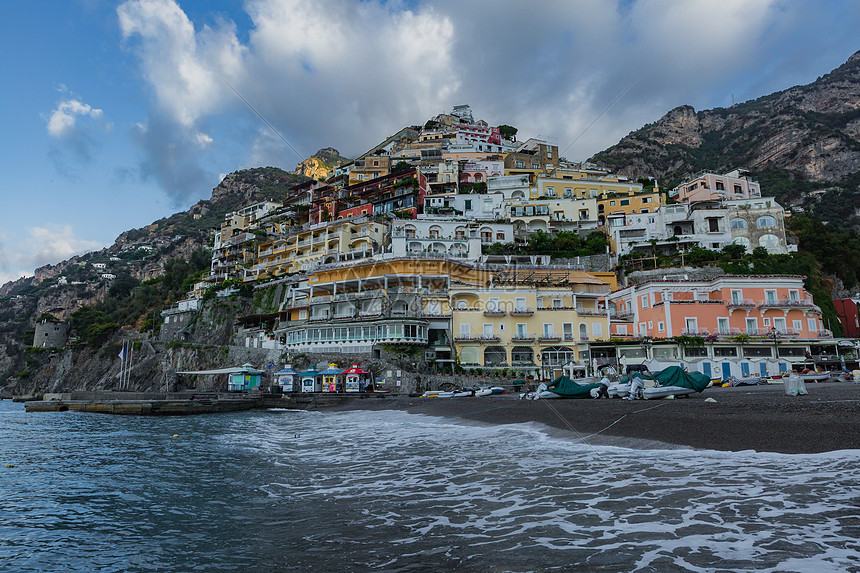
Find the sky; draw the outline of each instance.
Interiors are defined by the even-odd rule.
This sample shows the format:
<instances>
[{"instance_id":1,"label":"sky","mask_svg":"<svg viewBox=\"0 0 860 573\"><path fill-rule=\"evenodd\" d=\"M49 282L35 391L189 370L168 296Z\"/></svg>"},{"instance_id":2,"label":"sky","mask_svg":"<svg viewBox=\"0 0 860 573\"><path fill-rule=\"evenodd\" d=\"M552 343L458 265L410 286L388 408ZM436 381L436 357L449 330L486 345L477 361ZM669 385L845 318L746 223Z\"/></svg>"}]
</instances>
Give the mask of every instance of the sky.
<instances>
[{"instance_id":1,"label":"sky","mask_svg":"<svg viewBox=\"0 0 860 573\"><path fill-rule=\"evenodd\" d=\"M860 46L860 2L853 0L566 0L533 2L496 0L244 0L32 0L21 2L4 1L0 26L0 130L0 206L0 283L33 273L35 268L110 245L122 231L143 226L207 198L225 174L248 167L274 166L289 170L323 146L354 158L404 126L419 124L462 103L471 105L475 118L519 128L518 138L543 137L557 143L567 159L582 161L681 104L700 110L727 106L815 80L845 62Z\"/></svg>"}]
</instances>

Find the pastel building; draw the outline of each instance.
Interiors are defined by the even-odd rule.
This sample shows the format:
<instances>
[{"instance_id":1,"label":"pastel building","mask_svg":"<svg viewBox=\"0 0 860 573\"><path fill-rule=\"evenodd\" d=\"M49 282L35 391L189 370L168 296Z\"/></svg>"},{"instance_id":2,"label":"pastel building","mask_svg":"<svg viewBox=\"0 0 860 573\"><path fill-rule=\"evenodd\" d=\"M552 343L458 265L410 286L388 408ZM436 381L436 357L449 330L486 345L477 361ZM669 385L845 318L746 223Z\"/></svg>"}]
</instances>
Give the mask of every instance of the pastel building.
<instances>
[{"instance_id":1,"label":"pastel building","mask_svg":"<svg viewBox=\"0 0 860 573\"><path fill-rule=\"evenodd\" d=\"M698 174L689 180L682 183L671 191L670 195L680 201L723 200L733 200L757 198L761 198L761 189L759 183L750 178L748 170L736 169L728 173L721 175L705 171Z\"/></svg>"},{"instance_id":2,"label":"pastel building","mask_svg":"<svg viewBox=\"0 0 860 573\"><path fill-rule=\"evenodd\" d=\"M813 303L811 295L803 287L803 277L782 275L764 276L740 276L724 275L708 281L650 281L615 291L608 298L610 304L615 305L615 316L624 315L623 321L619 318L614 333L655 338L669 338L679 335L704 336L734 336L744 334L750 336L765 336L772 332L785 336L813 339L832 336L822 326L820 308Z\"/></svg>"},{"instance_id":3,"label":"pastel building","mask_svg":"<svg viewBox=\"0 0 860 573\"><path fill-rule=\"evenodd\" d=\"M614 284L612 273L592 274L581 271L518 270L496 279L491 286L479 289L451 286L452 334L460 366L464 368L498 369L505 368L545 379L560 375L565 364L587 361L588 341L609 337L609 319L604 300Z\"/></svg>"},{"instance_id":4,"label":"pastel building","mask_svg":"<svg viewBox=\"0 0 860 573\"><path fill-rule=\"evenodd\" d=\"M794 365L803 362L811 344L832 338L832 332L823 328L821 311L804 288L802 276L735 276L725 275L707 281L689 280L656 280L618 290L608 296L611 316L611 346L593 350L592 357L619 366L644 363L655 370L680 361L690 369L718 378L772 375L792 370Z\"/></svg>"}]
</instances>

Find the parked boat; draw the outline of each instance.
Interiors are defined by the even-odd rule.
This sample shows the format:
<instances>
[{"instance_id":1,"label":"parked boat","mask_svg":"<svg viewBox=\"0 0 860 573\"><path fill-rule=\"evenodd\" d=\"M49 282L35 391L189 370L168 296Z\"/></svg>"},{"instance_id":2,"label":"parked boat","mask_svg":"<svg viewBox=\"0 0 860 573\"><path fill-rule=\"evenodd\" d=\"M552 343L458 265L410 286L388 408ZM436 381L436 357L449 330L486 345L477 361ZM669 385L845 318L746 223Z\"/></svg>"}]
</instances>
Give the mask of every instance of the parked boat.
<instances>
[{"instance_id":1,"label":"parked boat","mask_svg":"<svg viewBox=\"0 0 860 573\"><path fill-rule=\"evenodd\" d=\"M487 396L495 394L500 394L505 392L505 389L502 387L496 386L494 387L484 387L476 389L474 395L478 397Z\"/></svg>"},{"instance_id":2,"label":"parked boat","mask_svg":"<svg viewBox=\"0 0 860 573\"><path fill-rule=\"evenodd\" d=\"M812 372L808 373L800 373L799 375L802 380L806 383L817 382L824 382L830 379L831 374L826 372L822 373L816 372Z\"/></svg>"},{"instance_id":3,"label":"parked boat","mask_svg":"<svg viewBox=\"0 0 860 573\"><path fill-rule=\"evenodd\" d=\"M766 382L764 378L760 376L749 376L740 378L734 377L730 377L728 381L728 385L732 387L741 386L750 386L762 384L765 384Z\"/></svg>"}]
</instances>

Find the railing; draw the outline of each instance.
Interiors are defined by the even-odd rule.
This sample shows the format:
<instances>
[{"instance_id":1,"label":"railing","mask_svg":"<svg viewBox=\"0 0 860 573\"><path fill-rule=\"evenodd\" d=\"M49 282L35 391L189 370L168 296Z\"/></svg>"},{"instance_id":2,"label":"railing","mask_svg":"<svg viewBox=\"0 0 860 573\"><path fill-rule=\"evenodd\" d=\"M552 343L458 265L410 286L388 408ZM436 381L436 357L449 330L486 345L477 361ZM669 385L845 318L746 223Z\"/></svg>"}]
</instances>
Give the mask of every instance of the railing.
<instances>
[{"instance_id":1,"label":"railing","mask_svg":"<svg viewBox=\"0 0 860 573\"><path fill-rule=\"evenodd\" d=\"M530 308L516 308L510 311L510 316L530 316L534 314L534 310Z\"/></svg>"},{"instance_id":2,"label":"railing","mask_svg":"<svg viewBox=\"0 0 860 573\"><path fill-rule=\"evenodd\" d=\"M719 336L737 336L743 334L742 330L738 328L729 328L727 329L723 328L717 330L716 335Z\"/></svg>"},{"instance_id":3,"label":"railing","mask_svg":"<svg viewBox=\"0 0 860 573\"><path fill-rule=\"evenodd\" d=\"M459 335L454 337L455 342L473 341L486 342L499 342L501 337L489 335Z\"/></svg>"},{"instance_id":4,"label":"railing","mask_svg":"<svg viewBox=\"0 0 860 573\"><path fill-rule=\"evenodd\" d=\"M539 336L538 341L542 343L549 342L559 342L561 341L561 337L556 335L545 335L540 337Z\"/></svg>"},{"instance_id":5,"label":"railing","mask_svg":"<svg viewBox=\"0 0 860 573\"><path fill-rule=\"evenodd\" d=\"M732 299L726 303L727 308L752 308L756 307L756 301L749 299Z\"/></svg>"},{"instance_id":6,"label":"railing","mask_svg":"<svg viewBox=\"0 0 860 573\"><path fill-rule=\"evenodd\" d=\"M511 337L511 343L520 343L533 342L537 338L533 335L515 335Z\"/></svg>"},{"instance_id":7,"label":"railing","mask_svg":"<svg viewBox=\"0 0 860 573\"><path fill-rule=\"evenodd\" d=\"M511 363L512 366L535 366L535 364L533 360L512 360Z\"/></svg>"},{"instance_id":8,"label":"railing","mask_svg":"<svg viewBox=\"0 0 860 573\"><path fill-rule=\"evenodd\" d=\"M606 312L602 310L596 309L598 310L592 309L581 309L577 308L577 314L580 316L606 316Z\"/></svg>"},{"instance_id":9,"label":"railing","mask_svg":"<svg viewBox=\"0 0 860 573\"><path fill-rule=\"evenodd\" d=\"M330 302L332 299L332 295L318 295L320 296L315 296L310 299L311 304L312 303L323 302Z\"/></svg>"},{"instance_id":10,"label":"railing","mask_svg":"<svg viewBox=\"0 0 860 573\"><path fill-rule=\"evenodd\" d=\"M710 334L709 330L705 329L682 329L681 335L692 336L709 336Z\"/></svg>"},{"instance_id":11,"label":"railing","mask_svg":"<svg viewBox=\"0 0 860 573\"><path fill-rule=\"evenodd\" d=\"M499 317L506 316L506 311L502 309L497 309L493 310L487 309L488 310L484 310L483 314L484 316L493 317Z\"/></svg>"},{"instance_id":12,"label":"railing","mask_svg":"<svg viewBox=\"0 0 860 573\"><path fill-rule=\"evenodd\" d=\"M827 329L825 329L823 330L818 331L818 337L821 338L832 338L833 336L833 332Z\"/></svg>"},{"instance_id":13,"label":"railing","mask_svg":"<svg viewBox=\"0 0 860 573\"><path fill-rule=\"evenodd\" d=\"M469 307L468 307L459 307L452 309L455 311L478 311L481 309L476 307L475 308Z\"/></svg>"},{"instance_id":14,"label":"railing","mask_svg":"<svg viewBox=\"0 0 860 573\"><path fill-rule=\"evenodd\" d=\"M781 299L768 299L759 301L759 306L768 307L810 307L815 306L812 300L807 298L801 299L795 299L783 298Z\"/></svg>"},{"instance_id":15,"label":"railing","mask_svg":"<svg viewBox=\"0 0 860 573\"><path fill-rule=\"evenodd\" d=\"M562 338L566 341L574 341L575 339L574 335L572 334L564 334ZM583 340L587 341L589 337L585 336L581 336L580 339Z\"/></svg>"}]
</instances>

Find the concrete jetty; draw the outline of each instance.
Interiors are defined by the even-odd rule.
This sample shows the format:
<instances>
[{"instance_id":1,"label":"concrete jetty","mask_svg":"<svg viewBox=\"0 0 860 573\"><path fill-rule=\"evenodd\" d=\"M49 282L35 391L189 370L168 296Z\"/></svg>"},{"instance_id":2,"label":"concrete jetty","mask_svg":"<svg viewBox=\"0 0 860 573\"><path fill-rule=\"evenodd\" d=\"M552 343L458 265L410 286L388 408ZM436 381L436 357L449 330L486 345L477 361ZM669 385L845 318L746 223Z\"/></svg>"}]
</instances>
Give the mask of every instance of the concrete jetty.
<instances>
[{"instance_id":1,"label":"concrete jetty","mask_svg":"<svg viewBox=\"0 0 860 573\"><path fill-rule=\"evenodd\" d=\"M27 401L25 405L26 412L53 412L74 411L126 415L187 415L272 408L280 408L310 410L341 405L349 401L384 397L384 394L278 394L201 392L145 393L141 392L81 391L76 392L45 394L41 400Z\"/></svg>"}]
</instances>

